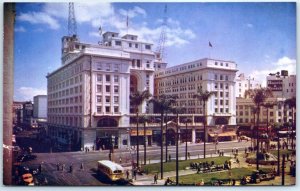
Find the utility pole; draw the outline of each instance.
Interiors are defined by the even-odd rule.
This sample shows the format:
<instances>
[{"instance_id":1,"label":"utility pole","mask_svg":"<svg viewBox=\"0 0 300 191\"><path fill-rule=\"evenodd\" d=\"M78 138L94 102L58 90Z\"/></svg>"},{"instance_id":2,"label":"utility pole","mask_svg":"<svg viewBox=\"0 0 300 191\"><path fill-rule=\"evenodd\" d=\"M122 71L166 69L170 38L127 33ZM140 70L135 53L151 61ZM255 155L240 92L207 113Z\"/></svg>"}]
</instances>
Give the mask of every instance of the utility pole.
<instances>
[{"instance_id":1,"label":"utility pole","mask_svg":"<svg viewBox=\"0 0 300 191\"><path fill-rule=\"evenodd\" d=\"M285 154L283 154L282 157L283 158L282 161L282 185L285 185L285 179L284 181L285 177L285 171L284 173L285 162Z\"/></svg>"},{"instance_id":2,"label":"utility pole","mask_svg":"<svg viewBox=\"0 0 300 191\"><path fill-rule=\"evenodd\" d=\"M3 28L4 36L3 45L4 43L3 62L3 78L3 115L3 174L3 185L12 185L12 164L13 156L11 148L12 148L12 130L13 118L12 114L13 96L13 79L14 69L13 65L14 61L14 35L15 13L15 3L10 3L6 2L3 7L4 13L4 18L3 22L4 26Z\"/></svg>"}]
</instances>

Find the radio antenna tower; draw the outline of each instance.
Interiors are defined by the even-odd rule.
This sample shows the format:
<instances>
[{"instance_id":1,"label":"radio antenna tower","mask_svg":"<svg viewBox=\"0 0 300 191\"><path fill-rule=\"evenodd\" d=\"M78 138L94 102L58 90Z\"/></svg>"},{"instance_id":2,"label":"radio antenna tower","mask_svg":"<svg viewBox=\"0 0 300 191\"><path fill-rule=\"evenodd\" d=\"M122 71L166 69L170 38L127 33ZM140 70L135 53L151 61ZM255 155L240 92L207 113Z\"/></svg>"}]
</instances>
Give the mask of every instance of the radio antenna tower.
<instances>
[{"instance_id":1,"label":"radio antenna tower","mask_svg":"<svg viewBox=\"0 0 300 191\"><path fill-rule=\"evenodd\" d=\"M77 36L77 27L74 8L74 3L69 3L69 10L68 25L68 35L71 36L75 36L73 35Z\"/></svg>"},{"instance_id":2,"label":"radio antenna tower","mask_svg":"<svg viewBox=\"0 0 300 191\"><path fill-rule=\"evenodd\" d=\"M157 50L158 55L159 53L159 60L161 61L166 59L165 45L167 38L166 40L166 35L167 19L167 5L165 5L164 11L164 15L163 20L161 32L159 40Z\"/></svg>"}]
</instances>

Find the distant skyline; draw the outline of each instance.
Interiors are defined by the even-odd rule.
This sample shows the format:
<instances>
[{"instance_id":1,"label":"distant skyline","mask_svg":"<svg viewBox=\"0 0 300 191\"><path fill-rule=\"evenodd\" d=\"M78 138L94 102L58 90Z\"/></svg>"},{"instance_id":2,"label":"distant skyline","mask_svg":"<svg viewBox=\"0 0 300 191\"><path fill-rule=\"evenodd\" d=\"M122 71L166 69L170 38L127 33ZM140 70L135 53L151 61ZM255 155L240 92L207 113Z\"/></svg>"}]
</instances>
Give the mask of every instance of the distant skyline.
<instances>
[{"instance_id":1,"label":"distant skyline","mask_svg":"<svg viewBox=\"0 0 300 191\"><path fill-rule=\"evenodd\" d=\"M164 8L167 4L167 38L166 47L168 67L203 58L208 58L235 61L238 66L238 74L243 73L264 83L267 75L284 69L289 71L289 74L296 74L296 3L277 3L182 3L156 3L152 2L146 3L108 3L75 3L75 12L77 23L77 33L81 42L96 44L101 40L97 28L102 27L103 32L110 31L119 32L121 36L127 33L126 21L128 13L128 34L137 34L139 39L153 43L155 51L159 40L164 14ZM68 34L68 3L16 3L15 43L14 84L14 100L19 101L33 100L33 96L47 93L47 82L46 75L61 66L61 37ZM212 47L208 46L210 41Z\"/></svg>"}]
</instances>

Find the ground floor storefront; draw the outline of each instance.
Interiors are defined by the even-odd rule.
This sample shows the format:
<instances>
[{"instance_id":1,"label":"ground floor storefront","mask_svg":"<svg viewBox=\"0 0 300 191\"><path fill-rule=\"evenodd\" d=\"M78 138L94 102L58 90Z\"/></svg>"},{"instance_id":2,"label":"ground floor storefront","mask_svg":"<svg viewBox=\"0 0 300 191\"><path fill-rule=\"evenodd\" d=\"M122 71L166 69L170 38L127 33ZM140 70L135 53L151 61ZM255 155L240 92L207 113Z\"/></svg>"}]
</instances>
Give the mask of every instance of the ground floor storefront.
<instances>
[{"instance_id":1,"label":"ground floor storefront","mask_svg":"<svg viewBox=\"0 0 300 191\"><path fill-rule=\"evenodd\" d=\"M47 128L47 135L51 140L51 144L54 146L60 145L65 147L70 150L111 150L120 148L124 149L133 147L139 144L148 146L165 144L172 145L176 145L176 139L177 125L172 122L163 126L163 131L161 134L161 127L157 125L148 125L144 127L142 123L137 129L136 125L128 127L107 127L85 128L79 128L49 124ZM206 126L206 138L207 142L214 142L217 136L218 141L232 141L237 139L235 126ZM191 143L198 143L203 142L205 134L203 126L194 126L186 124L178 127L178 137L180 143L188 142Z\"/></svg>"}]
</instances>

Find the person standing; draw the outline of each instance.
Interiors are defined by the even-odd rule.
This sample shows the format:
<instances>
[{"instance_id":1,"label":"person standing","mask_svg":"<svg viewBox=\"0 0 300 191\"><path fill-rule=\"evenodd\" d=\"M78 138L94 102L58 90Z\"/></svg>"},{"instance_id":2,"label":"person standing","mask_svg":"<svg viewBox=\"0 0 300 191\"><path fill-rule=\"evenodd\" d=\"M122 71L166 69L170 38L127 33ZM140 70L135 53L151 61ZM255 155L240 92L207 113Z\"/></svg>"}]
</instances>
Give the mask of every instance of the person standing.
<instances>
[{"instance_id":1,"label":"person standing","mask_svg":"<svg viewBox=\"0 0 300 191\"><path fill-rule=\"evenodd\" d=\"M40 174L42 171L42 164L40 163L38 169Z\"/></svg>"},{"instance_id":2,"label":"person standing","mask_svg":"<svg viewBox=\"0 0 300 191\"><path fill-rule=\"evenodd\" d=\"M158 177L156 173L154 176L154 184L157 184L157 181Z\"/></svg>"},{"instance_id":3,"label":"person standing","mask_svg":"<svg viewBox=\"0 0 300 191\"><path fill-rule=\"evenodd\" d=\"M122 163L122 159L120 155L119 162L121 165Z\"/></svg>"},{"instance_id":4,"label":"person standing","mask_svg":"<svg viewBox=\"0 0 300 191\"><path fill-rule=\"evenodd\" d=\"M126 170L126 178L129 179L129 170Z\"/></svg>"},{"instance_id":5,"label":"person standing","mask_svg":"<svg viewBox=\"0 0 300 191\"><path fill-rule=\"evenodd\" d=\"M82 170L84 170L84 167L82 162L80 168Z\"/></svg>"}]
</instances>

